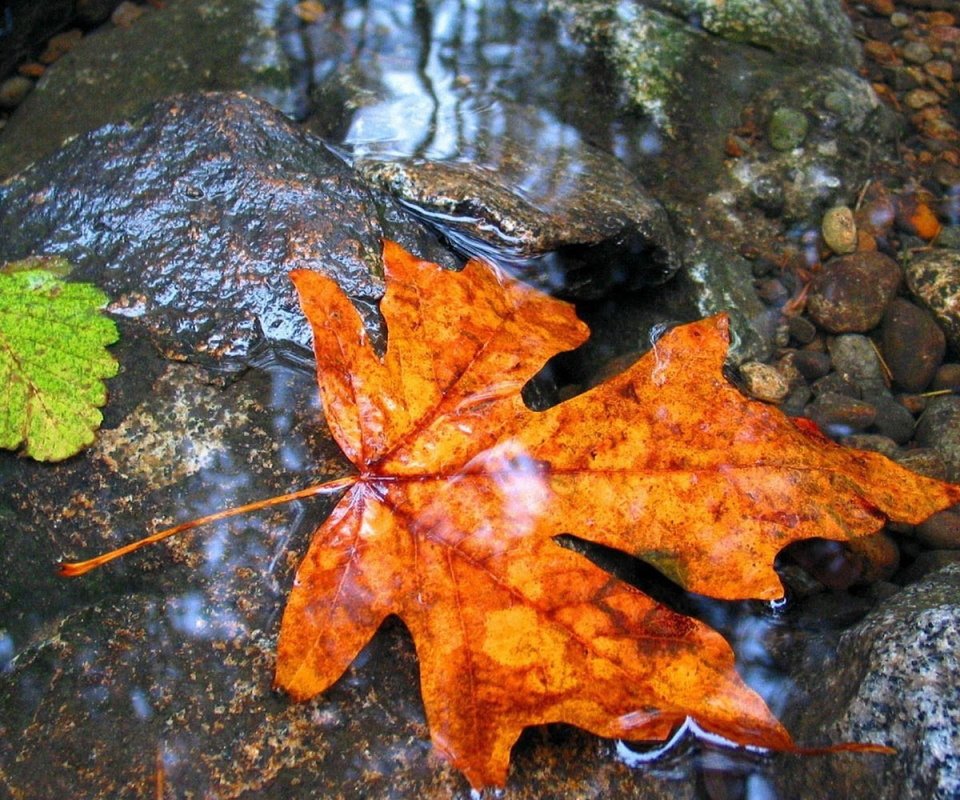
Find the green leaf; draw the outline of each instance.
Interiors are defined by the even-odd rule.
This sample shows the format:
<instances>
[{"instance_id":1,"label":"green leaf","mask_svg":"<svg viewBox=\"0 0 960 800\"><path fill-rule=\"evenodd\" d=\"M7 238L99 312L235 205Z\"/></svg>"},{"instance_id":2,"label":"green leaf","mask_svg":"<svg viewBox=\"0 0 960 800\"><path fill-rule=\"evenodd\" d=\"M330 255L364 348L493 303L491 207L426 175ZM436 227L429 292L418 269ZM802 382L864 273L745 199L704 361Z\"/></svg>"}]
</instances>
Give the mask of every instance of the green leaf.
<instances>
[{"instance_id":1,"label":"green leaf","mask_svg":"<svg viewBox=\"0 0 960 800\"><path fill-rule=\"evenodd\" d=\"M109 300L104 293L90 284L64 282L47 270L0 270L0 444L0 448L14 449L24 445L23 453L40 461L58 461L73 455L92 442L102 419L99 409L106 401L106 389L102 380L117 374L118 364L104 348L119 339L115 323L98 312Z\"/></svg>"}]
</instances>

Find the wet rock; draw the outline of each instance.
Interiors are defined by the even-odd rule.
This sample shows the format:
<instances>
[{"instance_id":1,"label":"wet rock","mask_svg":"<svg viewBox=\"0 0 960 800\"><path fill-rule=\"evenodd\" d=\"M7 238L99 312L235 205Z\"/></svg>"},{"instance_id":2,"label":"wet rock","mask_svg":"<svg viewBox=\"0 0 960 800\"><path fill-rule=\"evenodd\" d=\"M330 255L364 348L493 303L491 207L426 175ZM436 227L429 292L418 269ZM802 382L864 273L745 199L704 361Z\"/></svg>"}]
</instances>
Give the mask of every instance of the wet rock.
<instances>
[{"instance_id":1,"label":"wet rock","mask_svg":"<svg viewBox=\"0 0 960 800\"><path fill-rule=\"evenodd\" d=\"M938 368L935 374L931 387L932 390L938 390L947 389L956 390L960 389L960 364L956 363L945 363Z\"/></svg>"},{"instance_id":2,"label":"wet rock","mask_svg":"<svg viewBox=\"0 0 960 800\"><path fill-rule=\"evenodd\" d=\"M823 377L816 380L812 383L812 389L814 394L818 396L823 393L834 392L857 399L861 399L861 392L859 386L848 377L833 371Z\"/></svg>"},{"instance_id":3,"label":"wet rock","mask_svg":"<svg viewBox=\"0 0 960 800\"><path fill-rule=\"evenodd\" d=\"M612 286L631 287L662 282L680 268L672 231L664 208L647 194L617 159L583 142L572 128L561 137L541 135L544 127L558 125L529 109L499 105L497 116L509 115L511 135L497 138L495 147L473 146L469 161L394 160L384 161L368 156L355 160L356 168L365 179L394 196L468 255L482 255L509 266L527 279L571 296L599 296Z\"/></svg>"},{"instance_id":4,"label":"wet rock","mask_svg":"<svg viewBox=\"0 0 960 800\"><path fill-rule=\"evenodd\" d=\"M825 213L822 221L821 230L825 244L835 253L841 255L852 253L857 247L857 229L852 210L846 206L837 206L830 209Z\"/></svg>"},{"instance_id":5,"label":"wet rock","mask_svg":"<svg viewBox=\"0 0 960 800\"><path fill-rule=\"evenodd\" d=\"M918 421L916 432L916 440L919 445L934 448L942 456L947 468L947 478L953 482L960 482L960 397L948 395L931 398L926 409Z\"/></svg>"},{"instance_id":6,"label":"wet rock","mask_svg":"<svg viewBox=\"0 0 960 800\"><path fill-rule=\"evenodd\" d=\"M891 459L899 453L900 449L894 440L884 435L878 434L853 434L842 438L841 442L843 445L858 449L881 453Z\"/></svg>"},{"instance_id":7,"label":"wet rock","mask_svg":"<svg viewBox=\"0 0 960 800\"><path fill-rule=\"evenodd\" d=\"M37 252L62 255L77 266L71 277L96 283L112 297L117 314L141 319L173 357L214 361L246 358L258 343L283 341L309 347L311 337L286 272L297 267L332 271L345 289L359 300L371 325L377 318L371 306L382 290L381 239L388 236L432 260L449 260L430 235L386 198L377 198L322 143L296 130L273 108L242 95L210 94L175 99L161 104L134 124L110 126L73 141L66 148L0 187L0 258L12 260Z\"/></svg>"},{"instance_id":8,"label":"wet rock","mask_svg":"<svg viewBox=\"0 0 960 800\"><path fill-rule=\"evenodd\" d=\"M877 413L874 425L879 433L902 445L910 441L913 436L915 428L915 419L908 409L898 402L888 393L884 393L869 397L870 404L875 408Z\"/></svg>"},{"instance_id":9,"label":"wet rock","mask_svg":"<svg viewBox=\"0 0 960 800\"><path fill-rule=\"evenodd\" d=\"M787 395L790 388L783 375L773 366L759 362L748 362L740 365L739 370L749 394L757 399L772 403L780 403Z\"/></svg>"},{"instance_id":10,"label":"wet rock","mask_svg":"<svg viewBox=\"0 0 960 800\"><path fill-rule=\"evenodd\" d=\"M894 297L901 281L900 269L896 262L879 252L867 251L831 259L813 279L807 305L808 314L819 327L834 333L865 332L875 327L880 321L887 305Z\"/></svg>"},{"instance_id":11,"label":"wet rock","mask_svg":"<svg viewBox=\"0 0 960 800\"><path fill-rule=\"evenodd\" d=\"M20 75L15 75L5 80L0 83L0 108L9 109L15 108L22 103L33 88L34 82L28 78Z\"/></svg>"},{"instance_id":12,"label":"wet rock","mask_svg":"<svg viewBox=\"0 0 960 800\"><path fill-rule=\"evenodd\" d=\"M276 30L261 21L263 14L258 1L185 0L170 4L159 13L148 13L131 28L108 28L78 43L68 56L54 64L0 134L0 177L9 175L57 149L67 138L122 120L142 110L145 105L177 93L210 88L243 90L266 100L290 114L295 111L300 100L289 61L282 52ZM173 52L168 45L174 40L178 44Z\"/></svg>"},{"instance_id":13,"label":"wet rock","mask_svg":"<svg viewBox=\"0 0 960 800\"><path fill-rule=\"evenodd\" d=\"M822 392L805 410L805 415L814 420L825 433L836 438L848 435L853 432L864 431L876 422L877 410L870 404L849 396L833 392Z\"/></svg>"},{"instance_id":14,"label":"wet rock","mask_svg":"<svg viewBox=\"0 0 960 800\"><path fill-rule=\"evenodd\" d=\"M905 274L907 284L911 292L933 315L945 333L949 342L955 350L960 351L960 251L944 249L938 249L915 255L906 266Z\"/></svg>"},{"instance_id":15,"label":"wet rock","mask_svg":"<svg viewBox=\"0 0 960 800\"><path fill-rule=\"evenodd\" d=\"M551 0L549 6L574 36L602 52L612 66L631 101L667 128L671 127L671 112L693 64L705 53L734 52L729 42L748 42L774 52L798 55L814 62L833 64L848 68L857 64L860 57L859 46L853 37L849 21L834 0L822 0L806 3L794 1L774 4L746 0L742 2L718 4L701 0L670 0L658 3L656 8L632 4L612 5L601 0ZM750 59L748 48L740 48L740 75ZM704 31L714 35L704 37Z\"/></svg>"},{"instance_id":16,"label":"wet rock","mask_svg":"<svg viewBox=\"0 0 960 800\"><path fill-rule=\"evenodd\" d=\"M882 344L884 359L898 385L908 392L922 392L930 383L944 357L946 342L943 332L929 313L903 298L895 298L888 307L884 315L882 331Z\"/></svg>"},{"instance_id":17,"label":"wet rock","mask_svg":"<svg viewBox=\"0 0 960 800\"><path fill-rule=\"evenodd\" d=\"M795 353L793 359L794 365L805 378L810 381L816 380L825 376L829 373L831 365L831 358L829 354L817 351L808 351L802 350Z\"/></svg>"},{"instance_id":18,"label":"wet rock","mask_svg":"<svg viewBox=\"0 0 960 800\"><path fill-rule=\"evenodd\" d=\"M795 0L773 4L755 0L740 0L719 4L706 0L666 0L659 4L688 20L693 17L699 20L707 31L734 41L745 41L777 52L799 54L815 59L820 57L849 65L856 64L859 56L851 42L852 31L848 20L837 3L832 0L812 0L806 3Z\"/></svg>"},{"instance_id":19,"label":"wet rock","mask_svg":"<svg viewBox=\"0 0 960 800\"><path fill-rule=\"evenodd\" d=\"M807 345L814 341L817 333L816 328L809 320L804 317L792 316L788 318L788 323L790 335L795 341L802 345Z\"/></svg>"},{"instance_id":20,"label":"wet rock","mask_svg":"<svg viewBox=\"0 0 960 800\"><path fill-rule=\"evenodd\" d=\"M797 718L790 727L799 741L850 741L892 744L898 749L896 757L872 757L859 754L840 755L783 765L782 787L789 787L788 797L820 797L825 786L832 795L893 800L956 796L960 789L960 713L955 677L960 669L956 656L960 649L960 565L946 567L893 596L842 636L836 658L822 659L819 668L802 678L808 701L796 709Z\"/></svg>"},{"instance_id":21,"label":"wet rock","mask_svg":"<svg viewBox=\"0 0 960 800\"><path fill-rule=\"evenodd\" d=\"M915 533L916 537L927 546L934 549L940 549L955 550L960 549L960 509L953 508L935 514L917 526Z\"/></svg>"},{"instance_id":22,"label":"wet rock","mask_svg":"<svg viewBox=\"0 0 960 800\"><path fill-rule=\"evenodd\" d=\"M947 467L942 457L938 451L930 447L914 447L908 450L900 451L894 459L903 466L917 473L942 481L947 480Z\"/></svg>"},{"instance_id":23,"label":"wet rock","mask_svg":"<svg viewBox=\"0 0 960 800\"><path fill-rule=\"evenodd\" d=\"M932 59L933 53L928 45L921 41L910 41L905 44L903 48L903 56L906 61L917 64L924 64Z\"/></svg>"},{"instance_id":24,"label":"wet rock","mask_svg":"<svg viewBox=\"0 0 960 800\"><path fill-rule=\"evenodd\" d=\"M803 143L809 129L809 121L802 112L791 108L777 108L771 116L767 131L770 144L775 150L786 151L799 147Z\"/></svg>"},{"instance_id":25,"label":"wet rock","mask_svg":"<svg viewBox=\"0 0 960 800\"><path fill-rule=\"evenodd\" d=\"M885 391L883 368L876 350L870 339L858 334L847 334L834 337L827 344L833 366L838 374L858 387L861 395Z\"/></svg>"},{"instance_id":26,"label":"wet rock","mask_svg":"<svg viewBox=\"0 0 960 800\"><path fill-rule=\"evenodd\" d=\"M673 284L694 300L699 316L704 317L723 312L730 314L732 325L731 360L736 363L746 360L765 361L772 352L779 312L766 308L757 296L753 284L749 261L706 238L689 237L680 258L684 265Z\"/></svg>"}]
</instances>

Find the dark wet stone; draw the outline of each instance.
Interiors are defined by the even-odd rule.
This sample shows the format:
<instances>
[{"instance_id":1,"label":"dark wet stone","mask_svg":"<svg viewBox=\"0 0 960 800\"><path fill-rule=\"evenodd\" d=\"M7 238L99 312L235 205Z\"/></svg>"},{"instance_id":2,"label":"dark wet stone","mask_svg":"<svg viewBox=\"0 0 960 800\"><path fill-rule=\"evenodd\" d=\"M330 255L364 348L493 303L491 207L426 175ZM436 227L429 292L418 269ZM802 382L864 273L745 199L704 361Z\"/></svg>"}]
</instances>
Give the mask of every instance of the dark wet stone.
<instances>
[{"instance_id":1,"label":"dark wet stone","mask_svg":"<svg viewBox=\"0 0 960 800\"><path fill-rule=\"evenodd\" d=\"M888 393L872 395L867 399L876 410L875 428L880 434L890 438L898 444L903 445L910 441L913 436L916 422L912 414Z\"/></svg>"},{"instance_id":2,"label":"dark wet stone","mask_svg":"<svg viewBox=\"0 0 960 800\"><path fill-rule=\"evenodd\" d=\"M836 372L832 372L827 375L814 381L811 388L816 396L828 393L834 393L841 394L856 399L861 399L861 392L859 386L849 377Z\"/></svg>"},{"instance_id":3,"label":"dark wet stone","mask_svg":"<svg viewBox=\"0 0 960 800\"><path fill-rule=\"evenodd\" d=\"M12 175L30 163L55 151L66 139L127 118L139 112L148 104L175 94L206 89L241 90L264 99L288 113L293 113L301 102L291 64L281 49L276 29L263 22L263 10L257 0L180 0L145 14L127 29L111 26L83 39L69 54L50 66L34 91L10 119L0 135L0 176ZM175 52L170 49L170 42L176 42Z\"/></svg>"},{"instance_id":4,"label":"dark wet stone","mask_svg":"<svg viewBox=\"0 0 960 800\"><path fill-rule=\"evenodd\" d=\"M903 466L917 473L939 480L947 480L947 467L940 453L931 447L914 447L908 450L901 450L894 459Z\"/></svg>"},{"instance_id":5,"label":"dark wet stone","mask_svg":"<svg viewBox=\"0 0 960 800\"><path fill-rule=\"evenodd\" d=\"M570 296L598 296L615 286L626 288L663 282L680 267L672 231L663 207L644 192L629 172L614 158L572 136L563 137L555 148L544 144L557 138L537 133L544 123L535 113L516 109L511 114L530 120L527 138L497 138L497 147L474 152L472 162L409 160L401 161L357 160L357 170L369 182L390 193L468 255L484 255L505 263L527 279ZM515 131L525 125L515 122L509 127Z\"/></svg>"},{"instance_id":6,"label":"dark wet stone","mask_svg":"<svg viewBox=\"0 0 960 800\"><path fill-rule=\"evenodd\" d=\"M919 445L933 448L939 452L947 467L947 478L954 482L960 482L960 397L950 395L931 398L923 414L917 422L916 439Z\"/></svg>"},{"instance_id":7,"label":"dark wet stone","mask_svg":"<svg viewBox=\"0 0 960 800\"><path fill-rule=\"evenodd\" d=\"M796 368L803 376L806 380L813 381L825 376L829 373L831 366L831 358L829 354L824 352L800 350L794 353L793 358L793 362Z\"/></svg>"},{"instance_id":8,"label":"dark wet stone","mask_svg":"<svg viewBox=\"0 0 960 800\"><path fill-rule=\"evenodd\" d=\"M940 366L936 372L930 388L935 391L945 389L960 390L960 363L945 363Z\"/></svg>"},{"instance_id":9,"label":"dark wet stone","mask_svg":"<svg viewBox=\"0 0 960 800\"><path fill-rule=\"evenodd\" d=\"M901 451L897 442L885 435L873 433L864 433L862 434L855 434L843 437L841 441L843 445L857 449L866 450L880 453L892 459Z\"/></svg>"},{"instance_id":10,"label":"dark wet stone","mask_svg":"<svg viewBox=\"0 0 960 800\"><path fill-rule=\"evenodd\" d=\"M836 658L826 657L799 680L808 693L808 702L796 708L789 726L799 741L872 742L896 745L896 756L849 754L781 762L780 784L789 797L825 798L824 787L829 787L829 796L902 800L955 797L960 791L960 704L955 677L960 669L956 656L960 649L960 564L944 568L896 594L843 635Z\"/></svg>"},{"instance_id":11,"label":"dark wet stone","mask_svg":"<svg viewBox=\"0 0 960 800\"><path fill-rule=\"evenodd\" d=\"M812 343L816 337L816 328L806 317L790 316L788 320L790 334L793 339L800 344L804 345Z\"/></svg>"},{"instance_id":12,"label":"dark wet stone","mask_svg":"<svg viewBox=\"0 0 960 800\"><path fill-rule=\"evenodd\" d=\"M85 25L90 25L102 23L108 19L115 8L119 5L122 0L75 0L75 10L77 21Z\"/></svg>"},{"instance_id":13,"label":"dark wet stone","mask_svg":"<svg viewBox=\"0 0 960 800\"><path fill-rule=\"evenodd\" d=\"M877 411L873 405L843 394L832 392L823 392L805 409L805 414L816 422L825 433L833 437L841 437L857 431L863 431L873 425L877 416Z\"/></svg>"},{"instance_id":14,"label":"dark wet stone","mask_svg":"<svg viewBox=\"0 0 960 800\"><path fill-rule=\"evenodd\" d=\"M808 314L818 326L832 333L865 332L875 327L880 321L887 305L894 297L901 281L900 267L891 258L875 251L866 251L831 259L813 279L807 305Z\"/></svg>"},{"instance_id":15,"label":"dark wet stone","mask_svg":"<svg viewBox=\"0 0 960 800\"><path fill-rule=\"evenodd\" d=\"M929 313L903 298L895 298L888 307L883 318L882 341L884 359L898 385L908 392L922 392L930 383L945 354L946 341L943 332Z\"/></svg>"},{"instance_id":16,"label":"dark wet stone","mask_svg":"<svg viewBox=\"0 0 960 800\"><path fill-rule=\"evenodd\" d=\"M765 361L771 353L780 315L777 310L767 308L759 299L754 287L749 261L706 237L692 237L686 241L681 260L684 266L673 283L693 299L700 316L704 317L723 312L731 316L732 348L731 359L736 362L747 360Z\"/></svg>"},{"instance_id":17,"label":"dark wet stone","mask_svg":"<svg viewBox=\"0 0 960 800\"><path fill-rule=\"evenodd\" d=\"M918 582L926 576L939 571L945 567L960 562L960 550L924 550L917 555L910 565L900 571L896 579L905 585L909 585Z\"/></svg>"},{"instance_id":18,"label":"dark wet stone","mask_svg":"<svg viewBox=\"0 0 960 800\"><path fill-rule=\"evenodd\" d=\"M954 508L937 513L927 519L916 527L915 536L927 546L936 549L955 550L960 549L960 508Z\"/></svg>"},{"instance_id":19,"label":"dark wet stone","mask_svg":"<svg viewBox=\"0 0 960 800\"><path fill-rule=\"evenodd\" d=\"M912 294L930 311L941 327L955 351L960 351L960 250L935 249L916 254L906 266L906 282Z\"/></svg>"},{"instance_id":20,"label":"dark wet stone","mask_svg":"<svg viewBox=\"0 0 960 800\"><path fill-rule=\"evenodd\" d=\"M112 297L117 315L141 319L174 357L209 360L246 358L258 343L284 341L308 347L312 339L287 275L294 268L318 269L334 275L348 293L370 308L382 291L381 240L386 236L431 259L444 260L433 238L388 199L375 197L323 143L294 129L282 115L262 102L237 94L207 94L176 98L161 104L135 123L107 127L77 139L57 153L0 187L0 259L14 260L35 253L61 254L77 266L71 277L96 283Z\"/></svg>"}]
</instances>

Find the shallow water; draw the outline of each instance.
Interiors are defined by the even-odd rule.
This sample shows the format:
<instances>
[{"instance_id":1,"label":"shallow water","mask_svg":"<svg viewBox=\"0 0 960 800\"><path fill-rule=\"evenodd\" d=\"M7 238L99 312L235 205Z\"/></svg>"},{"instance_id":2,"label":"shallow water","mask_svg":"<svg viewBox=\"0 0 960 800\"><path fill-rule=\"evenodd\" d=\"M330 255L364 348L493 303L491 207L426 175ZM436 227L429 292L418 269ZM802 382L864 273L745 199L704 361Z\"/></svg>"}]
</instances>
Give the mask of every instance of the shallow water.
<instances>
[{"instance_id":1,"label":"shallow water","mask_svg":"<svg viewBox=\"0 0 960 800\"><path fill-rule=\"evenodd\" d=\"M305 712L270 693L272 649L286 591L310 533L332 504L321 499L221 524L78 582L63 584L45 571L62 554L77 557L139 537L152 524L158 527L345 473L349 466L322 432L309 357L299 352L262 351L240 377L220 378L185 365L139 356L133 339L117 349L142 371L142 385L107 410L107 432L135 411L143 426L131 433L134 446L101 444L89 457L99 468L88 475L82 461L65 465L48 487L48 469L0 455L0 517L4 524L0 673L18 676L3 693L5 756L27 763L0 775L0 785L17 783L32 761L13 741L22 730L50 737L80 765L81 790L102 795L236 796L296 790L298 768L346 796L405 796L385 775L463 797L468 793L459 777L430 759L410 639L395 623L361 654L340 685ZM300 59L312 97L304 126L329 138L349 162L403 158L444 159L511 176L520 198L548 215L591 162L582 155L590 147L618 157L628 171L647 180L703 172L723 143L707 141L691 162L689 142L672 143L648 120L623 108L606 69L530 3L498 2L381 2L332 4L319 23L305 28L286 21L284 45ZM629 767L630 781L650 781L667 796L764 799L780 797L774 758L729 748L689 725L667 743L649 748L595 739L557 727L524 735L515 755L523 773L549 797L549 777L564 774L563 764L543 780L531 763L551 736L588 759ZM791 659L813 659L836 631L818 627L795 604L727 603L689 595L631 559L592 550L588 554L637 587L723 632L737 654L740 673L778 715L804 699L794 692ZM579 303L594 333L586 348L553 361L533 394L541 406L583 389L616 357L635 355L649 346L651 330L695 315L684 299L633 288ZM453 221L424 209L422 216L463 255L498 252L458 233ZM536 142L537 161L520 161L510 141ZM733 116L740 86L711 124L718 130ZM37 776L37 797L54 791L57 779ZM27 528L39 508L49 515L47 530ZM104 462L122 477L119 487L105 481ZM518 265L506 242L501 261L515 271ZM65 731L75 725L89 731L79 740ZM864 601L841 624L867 611ZM687 183L682 192L693 197L700 188ZM162 394L149 388L167 380Z\"/></svg>"}]
</instances>

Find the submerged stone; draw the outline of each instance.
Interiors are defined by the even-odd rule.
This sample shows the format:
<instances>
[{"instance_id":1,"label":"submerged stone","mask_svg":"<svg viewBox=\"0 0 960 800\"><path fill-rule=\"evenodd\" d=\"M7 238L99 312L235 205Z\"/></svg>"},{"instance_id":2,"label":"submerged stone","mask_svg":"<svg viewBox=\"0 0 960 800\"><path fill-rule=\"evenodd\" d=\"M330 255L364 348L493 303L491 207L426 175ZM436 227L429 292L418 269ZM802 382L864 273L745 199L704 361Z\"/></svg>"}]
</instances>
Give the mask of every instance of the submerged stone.
<instances>
[{"instance_id":1,"label":"submerged stone","mask_svg":"<svg viewBox=\"0 0 960 800\"><path fill-rule=\"evenodd\" d=\"M290 114L301 102L292 64L283 52L275 26L263 20L279 13L273 0L180 0L144 14L130 27L107 27L86 38L49 69L0 134L0 176L9 175L56 150L65 140L110 123L116 123L173 94L204 89L242 90L268 101ZM43 7L64 4L36 3Z\"/></svg>"}]
</instances>

